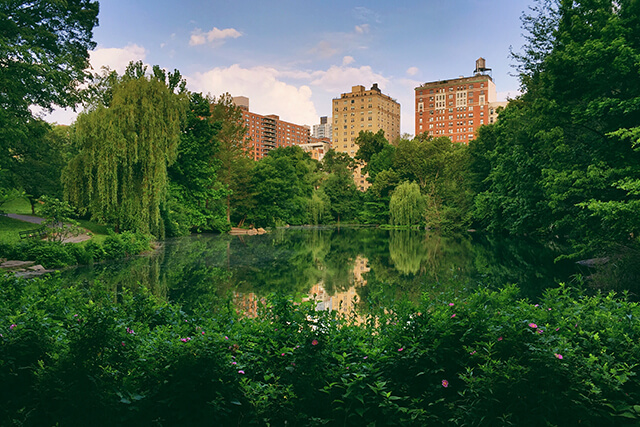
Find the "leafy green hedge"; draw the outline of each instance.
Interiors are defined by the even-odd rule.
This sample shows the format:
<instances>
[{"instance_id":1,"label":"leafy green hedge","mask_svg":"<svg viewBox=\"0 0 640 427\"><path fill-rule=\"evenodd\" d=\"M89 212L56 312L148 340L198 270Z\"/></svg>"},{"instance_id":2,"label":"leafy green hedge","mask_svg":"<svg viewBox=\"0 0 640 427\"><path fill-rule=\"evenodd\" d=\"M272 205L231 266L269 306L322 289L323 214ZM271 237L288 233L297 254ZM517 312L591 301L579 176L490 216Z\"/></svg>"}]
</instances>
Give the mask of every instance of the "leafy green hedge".
<instances>
[{"instance_id":1,"label":"leafy green hedge","mask_svg":"<svg viewBox=\"0 0 640 427\"><path fill-rule=\"evenodd\" d=\"M613 295L583 296L579 291L562 286L548 291L538 306L518 299L515 286L498 292L478 291L463 299L426 298L417 306L402 306L382 311L376 316L347 320L327 311L316 312L313 302L294 302L278 296L271 297L257 318L239 318L229 309L185 312L146 293L112 295L97 284L90 288L65 287L56 276L29 281L6 277L0 281L0 425L285 425L462 425L614 425L638 423L640 390L637 374L640 357L640 307Z\"/></svg>"},{"instance_id":2,"label":"leafy green hedge","mask_svg":"<svg viewBox=\"0 0 640 427\"><path fill-rule=\"evenodd\" d=\"M6 243L0 243L0 257L16 260L33 261L47 268L59 268L71 265L88 264L98 261L123 258L127 256L136 255L150 248L150 236L140 233L126 232L109 235L101 245L91 241L84 246L77 244L63 244L59 242L54 242L35 240L27 240L16 244Z\"/></svg>"}]
</instances>

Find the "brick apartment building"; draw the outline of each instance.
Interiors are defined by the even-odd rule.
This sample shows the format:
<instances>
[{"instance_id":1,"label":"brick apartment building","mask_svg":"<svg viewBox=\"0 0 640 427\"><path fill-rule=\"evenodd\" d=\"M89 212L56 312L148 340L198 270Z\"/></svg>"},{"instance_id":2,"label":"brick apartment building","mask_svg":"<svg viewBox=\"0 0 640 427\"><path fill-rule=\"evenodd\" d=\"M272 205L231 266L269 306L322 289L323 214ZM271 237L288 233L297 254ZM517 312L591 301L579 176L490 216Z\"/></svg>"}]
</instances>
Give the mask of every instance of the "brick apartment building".
<instances>
[{"instance_id":1,"label":"brick apartment building","mask_svg":"<svg viewBox=\"0 0 640 427\"><path fill-rule=\"evenodd\" d=\"M476 68L473 76L425 83L415 89L415 135L426 133L432 137L447 136L454 142L467 143L473 139L476 131L481 125L493 123L497 117L497 111L499 107L503 107L508 103L503 101L496 101L496 87L489 73L492 69L486 68L486 62L484 58L479 58L476 62Z\"/></svg>"},{"instance_id":2,"label":"brick apartment building","mask_svg":"<svg viewBox=\"0 0 640 427\"><path fill-rule=\"evenodd\" d=\"M310 130L309 126L299 125L280 120L279 116L275 115L260 115L249 111L249 98L242 96L233 97L234 104L242 110L242 119L247 129L246 138L250 140L249 147L251 151L250 157L257 161L267 155L270 151L279 147L283 147L306 144L311 142Z\"/></svg>"}]
</instances>

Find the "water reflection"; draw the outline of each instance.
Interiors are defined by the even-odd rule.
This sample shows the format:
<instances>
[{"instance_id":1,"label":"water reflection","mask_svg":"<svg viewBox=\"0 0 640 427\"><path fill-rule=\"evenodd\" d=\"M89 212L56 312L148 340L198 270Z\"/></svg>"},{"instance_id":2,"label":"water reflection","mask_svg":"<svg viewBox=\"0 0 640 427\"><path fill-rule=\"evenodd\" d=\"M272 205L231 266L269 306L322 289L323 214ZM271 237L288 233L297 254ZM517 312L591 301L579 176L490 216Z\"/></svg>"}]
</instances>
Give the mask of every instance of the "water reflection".
<instances>
[{"instance_id":1,"label":"water reflection","mask_svg":"<svg viewBox=\"0 0 640 427\"><path fill-rule=\"evenodd\" d=\"M518 240L500 240L468 235L446 237L422 231L398 230L383 230L372 228L300 228L276 230L268 235L253 236L201 235L169 240L154 255L75 269L64 273L71 282L101 280L117 295L123 288L134 289L143 286L160 296L182 304L186 311L202 305L212 309L232 297L238 308L248 315L255 315L260 301L269 293L276 292L292 295L303 293L318 299L318 309L329 309L349 313L354 310L365 313L372 307L383 307L400 299L417 300L425 292L446 292L464 293L479 286L500 287L508 283L518 283L525 297L536 298L544 288L569 279L573 271L570 266L553 264L554 253L545 248Z\"/></svg>"}]
</instances>

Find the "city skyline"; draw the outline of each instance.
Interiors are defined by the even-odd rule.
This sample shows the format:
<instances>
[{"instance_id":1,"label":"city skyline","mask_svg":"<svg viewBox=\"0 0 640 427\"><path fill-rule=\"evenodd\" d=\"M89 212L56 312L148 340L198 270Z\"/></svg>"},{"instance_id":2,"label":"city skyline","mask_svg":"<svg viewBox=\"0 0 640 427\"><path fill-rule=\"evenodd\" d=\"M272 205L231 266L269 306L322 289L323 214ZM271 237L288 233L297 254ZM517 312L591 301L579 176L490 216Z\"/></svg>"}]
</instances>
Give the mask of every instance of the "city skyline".
<instances>
[{"instance_id":1,"label":"city skyline","mask_svg":"<svg viewBox=\"0 0 640 427\"><path fill-rule=\"evenodd\" d=\"M401 103L401 133L414 133L414 88L426 82L472 75L476 58L483 56L492 70L499 101L518 95L519 83L509 53L510 46L518 53L524 43L519 16L533 4L533 0L487 2L478 0L436 1L388 3L374 0L366 3L329 1L320 7L311 4L287 1L272 5L255 1L241 2L185 1L178 7L166 0L130 3L119 0L101 1L100 24L93 33L97 47L91 54L91 63L96 71L105 64L121 73L129 61L141 60L148 65L156 64L169 70L178 69L187 80L189 90L217 96L227 91L234 96L246 96L252 100L252 111L262 115L276 114L288 122L311 126L318 123L321 116L331 116L331 101L356 85L370 86L376 82L382 91ZM46 119L68 125L76 115L68 111L55 113Z\"/></svg>"}]
</instances>

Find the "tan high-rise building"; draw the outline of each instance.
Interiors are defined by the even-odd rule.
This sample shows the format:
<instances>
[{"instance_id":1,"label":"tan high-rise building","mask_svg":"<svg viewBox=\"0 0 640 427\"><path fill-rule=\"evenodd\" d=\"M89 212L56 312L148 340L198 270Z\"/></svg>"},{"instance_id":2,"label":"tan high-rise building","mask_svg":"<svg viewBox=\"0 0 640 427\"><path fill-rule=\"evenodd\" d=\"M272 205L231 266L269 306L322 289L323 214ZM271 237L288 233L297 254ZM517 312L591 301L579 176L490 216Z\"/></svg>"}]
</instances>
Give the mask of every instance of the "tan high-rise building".
<instances>
[{"instance_id":1,"label":"tan high-rise building","mask_svg":"<svg viewBox=\"0 0 640 427\"><path fill-rule=\"evenodd\" d=\"M425 133L430 136L437 137L444 136L448 137L454 142L467 143L473 139L476 131L480 126L492 123L496 120L498 108L506 106L507 102L501 101L496 101L496 87L491 76L487 73L492 70L486 67L485 58L479 58L476 62L476 68L472 77L461 77L453 79L429 82L415 88L415 136Z\"/></svg>"},{"instance_id":2,"label":"tan high-rise building","mask_svg":"<svg viewBox=\"0 0 640 427\"><path fill-rule=\"evenodd\" d=\"M394 142L400 138L400 104L389 96L382 93L377 84L373 84L371 90L366 90L364 86L353 86L351 92L341 94L341 98L334 98L332 105L333 118L332 147L335 151L346 153L352 157L357 153L358 147L354 142L361 131L369 131L373 133L383 130L386 138L389 142ZM370 186L358 169L355 175L356 186L363 191Z\"/></svg>"}]
</instances>

